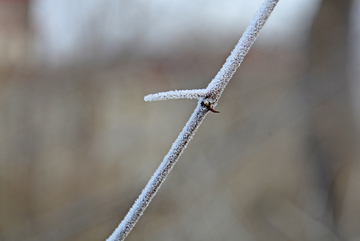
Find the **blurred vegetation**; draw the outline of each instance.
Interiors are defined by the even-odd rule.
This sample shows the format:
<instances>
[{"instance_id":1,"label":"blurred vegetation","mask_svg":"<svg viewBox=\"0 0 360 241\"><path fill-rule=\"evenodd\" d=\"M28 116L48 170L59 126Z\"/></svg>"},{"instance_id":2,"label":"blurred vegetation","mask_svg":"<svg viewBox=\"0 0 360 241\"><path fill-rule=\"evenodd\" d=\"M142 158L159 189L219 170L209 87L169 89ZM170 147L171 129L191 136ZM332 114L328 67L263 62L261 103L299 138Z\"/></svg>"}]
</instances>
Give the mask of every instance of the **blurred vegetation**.
<instances>
[{"instance_id":1,"label":"blurred vegetation","mask_svg":"<svg viewBox=\"0 0 360 241\"><path fill-rule=\"evenodd\" d=\"M209 114L166 182L127 240L357 240L360 236L360 208L358 132L351 106L350 85L346 73L347 62L350 1L324 0L314 22L306 49L272 48L255 45L224 93L217 107L221 114ZM105 240L122 219L166 153L194 109L196 102L192 100L145 103L142 98L146 94L176 89L204 88L220 68L237 40L230 33L222 45L201 47L192 45L170 55L154 56L123 55L102 63L96 60L72 66L53 68L32 64L27 49L18 52L27 57L15 59L2 54L0 77L0 241L57 240ZM32 39L27 21L17 20L21 34L8 33L8 38ZM2 6L16 12L28 7L28 2L4 2ZM15 42L2 42L3 49ZM19 41L18 49L23 48L23 42Z\"/></svg>"}]
</instances>

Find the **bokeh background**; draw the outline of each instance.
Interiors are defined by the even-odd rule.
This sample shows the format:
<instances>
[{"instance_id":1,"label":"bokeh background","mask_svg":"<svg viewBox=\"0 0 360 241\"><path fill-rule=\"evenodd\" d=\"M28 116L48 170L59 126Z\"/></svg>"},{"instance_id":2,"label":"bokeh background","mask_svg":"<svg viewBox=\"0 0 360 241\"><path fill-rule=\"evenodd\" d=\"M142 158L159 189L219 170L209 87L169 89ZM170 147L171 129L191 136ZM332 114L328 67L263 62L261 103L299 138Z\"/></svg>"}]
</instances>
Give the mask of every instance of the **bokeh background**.
<instances>
[{"instance_id":1,"label":"bokeh background","mask_svg":"<svg viewBox=\"0 0 360 241\"><path fill-rule=\"evenodd\" d=\"M171 1L119 0L0 0L0 241L58 241L105 240L120 222L159 164L196 106L194 99L147 103L142 100L145 94L177 89L204 88L216 74L260 5L261 0L175 0ZM225 91L217 107L221 114L209 114L161 189L127 240L257 240L261 241L302 240L360 240L360 166L359 162L360 84L360 0L281 0L252 49Z\"/></svg>"}]
</instances>

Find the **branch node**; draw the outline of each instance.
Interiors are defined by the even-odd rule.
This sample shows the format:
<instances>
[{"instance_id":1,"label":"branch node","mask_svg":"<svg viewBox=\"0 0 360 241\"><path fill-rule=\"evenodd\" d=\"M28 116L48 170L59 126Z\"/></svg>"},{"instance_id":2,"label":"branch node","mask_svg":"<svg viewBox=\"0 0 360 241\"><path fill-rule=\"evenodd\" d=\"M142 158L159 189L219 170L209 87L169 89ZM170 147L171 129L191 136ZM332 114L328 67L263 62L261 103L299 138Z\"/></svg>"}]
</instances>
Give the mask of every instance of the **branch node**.
<instances>
[{"instance_id":1,"label":"branch node","mask_svg":"<svg viewBox=\"0 0 360 241\"><path fill-rule=\"evenodd\" d=\"M205 99L202 103L201 101L201 105L206 108L210 111L214 113L219 113L221 112L214 109L213 108L212 106L211 108L211 103L206 100Z\"/></svg>"}]
</instances>

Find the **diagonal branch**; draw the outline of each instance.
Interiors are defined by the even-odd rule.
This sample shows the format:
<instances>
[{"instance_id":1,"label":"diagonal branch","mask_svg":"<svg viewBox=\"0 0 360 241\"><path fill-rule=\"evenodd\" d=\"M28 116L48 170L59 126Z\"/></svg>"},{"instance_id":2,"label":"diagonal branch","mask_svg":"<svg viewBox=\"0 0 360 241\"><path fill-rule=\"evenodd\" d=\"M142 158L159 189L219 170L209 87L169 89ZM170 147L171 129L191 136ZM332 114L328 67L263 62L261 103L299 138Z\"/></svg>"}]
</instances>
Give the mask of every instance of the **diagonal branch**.
<instances>
[{"instance_id":1,"label":"diagonal branch","mask_svg":"<svg viewBox=\"0 0 360 241\"><path fill-rule=\"evenodd\" d=\"M170 91L146 96L144 101L153 101L186 98L199 100L196 108L188 121L160 165L151 178L136 201L123 220L107 240L108 241L117 241L124 240L135 225L165 180L167 176L174 166L182 153L200 125L208 112L213 110L227 85L255 41L260 31L277 4L279 0L265 0L257 12L252 21L218 73L210 83L206 89L194 90Z\"/></svg>"}]
</instances>

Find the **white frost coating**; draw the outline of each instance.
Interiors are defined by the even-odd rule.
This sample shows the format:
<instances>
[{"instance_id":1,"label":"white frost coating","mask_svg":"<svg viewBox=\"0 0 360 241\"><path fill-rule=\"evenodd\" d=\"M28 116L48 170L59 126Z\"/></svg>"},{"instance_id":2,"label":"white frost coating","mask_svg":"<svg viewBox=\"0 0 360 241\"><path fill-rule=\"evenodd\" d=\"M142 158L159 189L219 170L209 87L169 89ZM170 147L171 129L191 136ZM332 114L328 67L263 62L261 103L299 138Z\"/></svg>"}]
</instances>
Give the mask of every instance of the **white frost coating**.
<instances>
[{"instance_id":1,"label":"white frost coating","mask_svg":"<svg viewBox=\"0 0 360 241\"><path fill-rule=\"evenodd\" d=\"M211 97L212 101L215 106L226 86L238 68L249 51L251 47L257 38L260 31L278 2L280 0L266 0L261 6L255 15L250 24L245 31L229 57L227 58L225 63L215 77L209 84L206 89L213 93Z\"/></svg>"},{"instance_id":2,"label":"white frost coating","mask_svg":"<svg viewBox=\"0 0 360 241\"><path fill-rule=\"evenodd\" d=\"M194 89L192 90L177 90L173 91L161 92L154 94L150 94L144 97L145 102L146 101L156 101L174 99L198 99L205 97L211 93L205 89Z\"/></svg>"},{"instance_id":3,"label":"white frost coating","mask_svg":"<svg viewBox=\"0 0 360 241\"><path fill-rule=\"evenodd\" d=\"M243 35L220 70L214 78L209 84L206 89L186 90L178 90L158 93L145 96L144 101L155 101L173 99L180 99L184 98L191 99L199 99L203 97L208 97L208 101L212 107L215 107L222 93L232 77L242 62L244 58L257 38L259 33L279 0L266 0L261 6L255 15L252 21L243 34Z\"/></svg>"},{"instance_id":4,"label":"white frost coating","mask_svg":"<svg viewBox=\"0 0 360 241\"><path fill-rule=\"evenodd\" d=\"M199 99L197 107L165 157L162 162L149 181L146 186L125 217L107 241L119 241L125 239L137 222L145 210L176 163L182 153L200 125L208 112L216 105L220 97L226 86L241 63L258 36L259 32L264 25L269 16L275 7L279 0L266 0L257 12L249 26L222 67L213 80L209 84L206 89L190 90L172 91L149 95L145 97L145 101L153 101L184 98L193 99Z\"/></svg>"},{"instance_id":5,"label":"white frost coating","mask_svg":"<svg viewBox=\"0 0 360 241\"><path fill-rule=\"evenodd\" d=\"M162 184L165 180L167 176L172 169L189 142L192 138L198 128L208 112L207 107L203 106L200 99L196 108L180 134L175 141L167 154L164 158L162 162L149 181L146 186L125 217L113 233L106 241L113 241L124 240L128 234L132 229L151 201L156 194Z\"/></svg>"}]
</instances>

